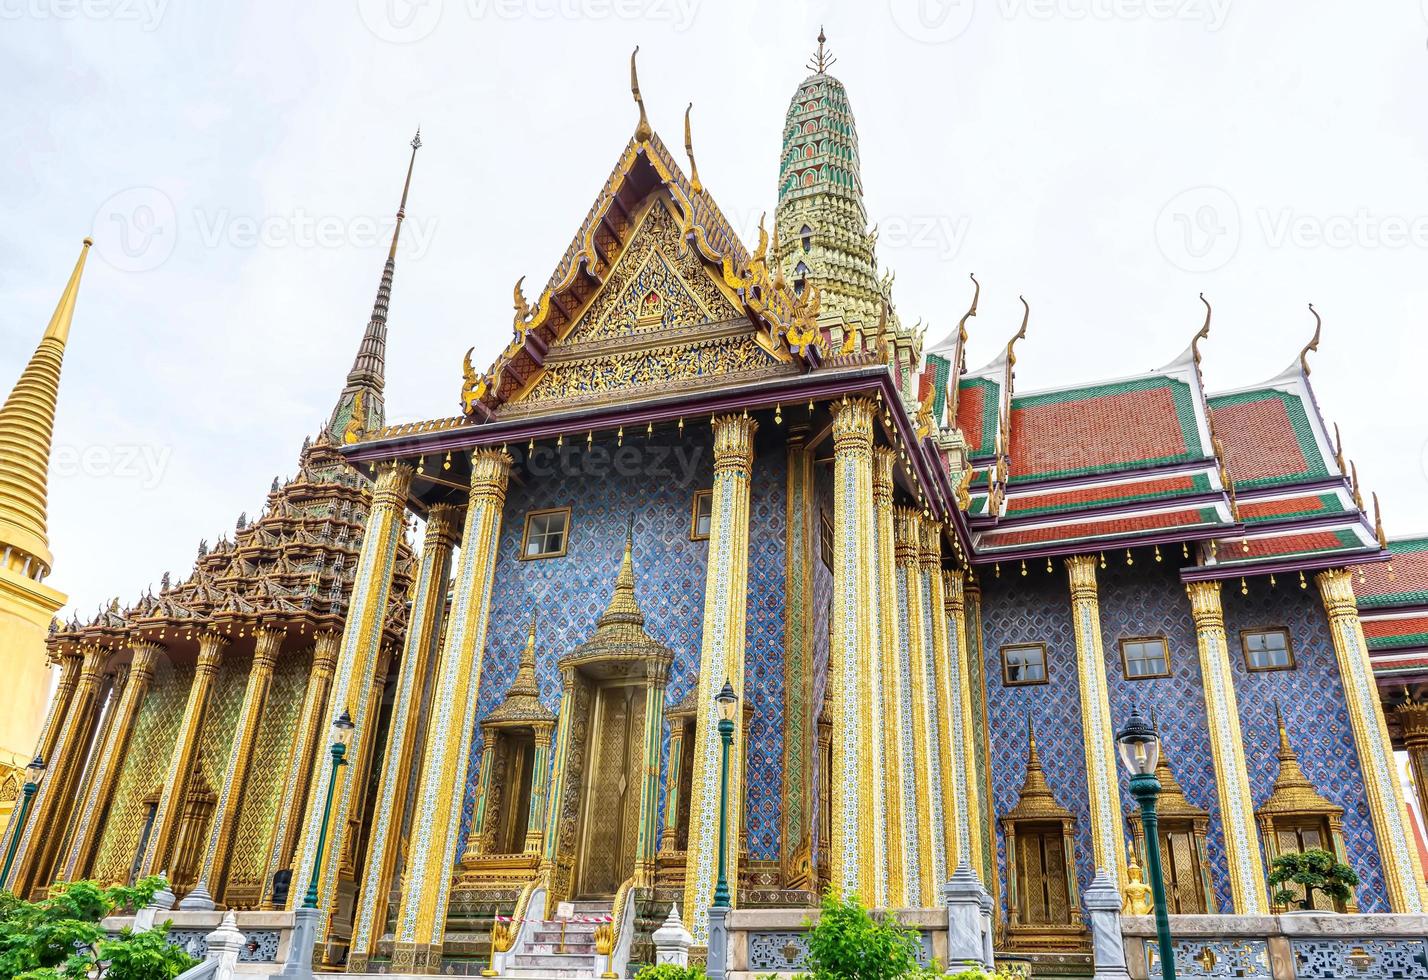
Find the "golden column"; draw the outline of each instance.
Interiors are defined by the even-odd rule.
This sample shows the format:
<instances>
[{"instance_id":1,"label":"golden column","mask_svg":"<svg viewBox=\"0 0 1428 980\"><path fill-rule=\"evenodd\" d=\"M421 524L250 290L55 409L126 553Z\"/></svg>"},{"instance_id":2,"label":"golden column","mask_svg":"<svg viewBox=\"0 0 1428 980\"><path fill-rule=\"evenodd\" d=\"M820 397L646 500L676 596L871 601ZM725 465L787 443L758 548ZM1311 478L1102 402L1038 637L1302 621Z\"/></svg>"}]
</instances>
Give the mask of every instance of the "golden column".
<instances>
[{"instance_id":1,"label":"golden column","mask_svg":"<svg viewBox=\"0 0 1428 980\"><path fill-rule=\"evenodd\" d=\"M53 758L80 674L83 657L77 653L64 653L59 658L60 674L56 690L50 701L36 748L36 755L48 765ZM0 837L0 853L8 852L11 834L16 830L12 819L7 821L4 833Z\"/></svg>"},{"instance_id":2,"label":"golden column","mask_svg":"<svg viewBox=\"0 0 1428 980\"><path fill-rule=\"evenodd\" d=\"M949 641L944 585L941 567L941 522L923 518L920 522L920 562L927 605L926 619L930 644L926 648L930 667L929 690L931 694L929 730L931 734L929 766L935 776L933 800L937 817L934 827L934 895L956 867L954 858L958 839L958 811L961 800L954 777L955 764L952 755L957 746L953 724L953 711L957 702L952 684L952 653Z\"/></svg>"},{"instance_id":3,"label":"golden column","mask_svg":"<svg viewBox=\"0 0 1428 980\"><path fill-rule=\"evenodd\" d=\"M432 681L434 692L409 843L392 962L392 971L433 973L439 971L449 894L464 794L464 782L474 725L502 517L512 459L504 450L479 450L472 455L471 487L449 624Z\"/></svg>"},{"instance_id":4,"label":"golden column","mask_svg":"<svg viewBox=\"0 0 1428 980\"><path fill-rule=\"evenodd\" d=\"M1094 868L1115 872L1118 888L1127 881L1124 827L1101 629L1095 554L1066 558L1076 646Z\"/></svg>"},{"instance_id":5,"label":"golden column","mask_svg":"<svg viewBox=\"0 0 1428 980\"><path fill-rule=\"evenodd\" d=\"M941 573L943 583L943 612L948 633L948 686L950 694L947 715L950 733L949 752L954 756L949 787L955 794L955 855L950 863L956 866L965 863L981 876L982 859L980 790L973 722L972 661L965 620L965 581L961 571L945 571Z\"/></svg>"},{"instance_id":6,"label":"golden column","mask_svg":"<svg viewBox=\"0 0 1428 980\"><path fill-rule=\"evenodd\" d=\"M873 848L868 845L874 830L870 734L864 726L868 716L867 679L873 665L874 611L868 601L876 574L873 532L872 448L876 407L871 400L845 398L834 408L833 425L834 454L833 585L828 691L833 726L830 774L827 783L831 807L830 887L845 894L871 895Z\"/></svg>"},{"instance_id":7,"label":"golden column","mask_svg":"<svg viewBox=\"0 0 1428 980\"><path fill-rule=\"evenodd\" d=\"M182 818L189 781L198 755L203 725L216 675L229 642L227 638L215 632L207 631L200 635L199 652L184 711L168 764L168 768L154 816L149 840L142 859L139 878L165 870L173 840Z\"/></svg>"},{"instance_id":8,"label":"golden column","mask_svg":"<svg viewBox=\"0 0 1428 980\"><path fill-rule=\"evenodd\" d=\"M1390 905L1394 912L1420 914L1425 910L1423 873L1411 832L1396 765L1355 600L1351 571L1331 568L1314 576L1329 620L1330 633L1344 687L1348 711L1386 881Z\"/></svg>"},{"instance_id":9,"label":"golden column","mask_svg":"<svg viewBox=\"0 0 1428 980\"><path fill-rule=\"evenodd\" d=\"M254 651L235 729L232 735L228 760L193 891L184 900L179 907L212 908L214 896L222 896L227 872L227 863L232 844L232 836L238 821L258 727L265 707L276 661L287 632L280 628L260 628L254 631Z\"/></svg>"},{"instance_id":10,"label":"golden column","mask_svg":"<svg viewBox=\"0 0 1428 980\"><path fill-rule=\"evenodd\" d=\"M1200 665L1222 828L1225 838L1234 912L1243 915L1265 915L1270 913L1264 862L1256 829L1255 816L1221 602L1221 582L1203 581L1186 584L1195 625Z\"/></svg>"},{"instance_id":11,"label":"golden column","mask_svg":"<svg viewBox=\"0 0 1428 980\"><path fill-rule=\"evenodd\" d=\"M877 653L880 660L881 703L876 708L881 711L880 739L882 743L883 765L880 775L883 788L886 884L885 905L894 908L908 907L908 893L904 787L905 767L913 760L904 758L903 745L904 724L901 713L903 691L899 655L893 499L894 495L893 470L897 457L896 450L877 446L873 451L873 472L872 476L876 546L876 604L880 641Z\"/></svg>"},{"instance_id":12,"label":"golden column","mask_svg":"<svg viewBox=\"0 0 1428 980\"><path fill-rule=\"evenodd\" d=\"M652 667L645 699L643 777L641 781L639 818L633 886L639 888L653 887L656 864L659 782L667 676L667 665L660 664ZM533 822L535 815L535 791L533 785L530 814ZM538 749L535 764L544 766L545 754ZM532 768L532 780L534 785L543 769ZM532 824L528 831L527 842L529 846L535 828Z\"/></svg>"},{"instance_id":13,"label":"golden column","mask_svg":"<svg viewBox=\"0 0 1428 980\"><path fill-rule=\"evenodd\" d=\"M325 813L325 790L332 778L332 753L324 751L333 721L347 710L355 724L346 757L360 759L365 742L377 734L370 693L380 655L397 551L405 526L405 510L413 469L402 463L379 464L352 590L329 702L314 747L316 762L299 843L300 858L296 861L288 897L289 908L298 908L315 874L318 880L318 909L331 909L339 868L346 849L349 820L357 791L351 765L340 766L328 822L328 838L324 853L324 868L315 868L317 841ZM317 935L325 935L325 920Z\"/></svg>"},{"instance_id":14,"label":"golden column","mask_svg":"<svg viewBox=\"0 0 1428 980\"><path fill-rule=\"evenodd\" d=\"M927 818L939 801L931 783L936 777L927 763L931 750L930 707L932 695L928 683L928 661L925 646L927 627L924 616L924 581L920 569L920 514L915 508L897 507L895 511L895 540L900 668L902 675L901 727L904 757L912 762L905 769L903 794L905 827L904 838L908 857L906 883L908 904L918 907L936 906L938 884L933 877L934 824L940 829L940 822Z\"/></svg>"},{"instance_id":15,"label":"golden column","mask_svg":"<svg viewBox=\"0 0 1428 980\"><path fill-rule=\"evenodd\" d=\"M1410 697L1395 710L1402 731L1404 746L1409 762L1413 785L1416 791L1419 810L1424 819L1428 821L1428 702Z\"/></svg>"},{"instance_id":16,"label":"golden column","mask_svg":"<svg viewBox=\"0 0 1428 980\"><path fill-rule=\"evenodd\" d=\"M61 879L75 880L86 875L100 838L100 822L107 813L121 771L126 761L128 748L137 718L152 682L157 659L163 649L159 644L130 640L131 652L127 681L115 706L105 739L100 745L90 781L81 803L71 845L62 867Z\"/></svg>"},{"instance_id":17,"label":"golden column","mask_svg":"<svg viewBox=\"0 0 1428 980\"><path fill-rule=\"evenodd\" d=\"M409 622L391 713L365 867L348 956L348 972L366 972L370 956L387 918L387 911L402 848L403 814L412 781L420 719L424 713L423 690L430 696L430 687L425 684L440 636L453 550L458 531L458 509L444 504L433 506L427 518L420 567L415 583Z\"/></svg>"},{"instance_id":18,"label":"golden column","mask_svg":"<svg viewBox=\"0 0 1428 980\"><path fill-rule=\"evenodd\" d=\"M720 799L720 740L716 725L714 698L727 679L742 700L746 631L750 485L757 423L747 416L725 415L713 422L714 477L699 672L695 704L696 709L684 907L685 920L696 944L707 944L708 910L715 886ZM744 738L736 733L728 764L726 861L732 905L738 906L738 843L741 831L736 817L741 811L743 765L741 755Z\"/></svg>"},{"instance_id":19,"label":"golden column","mask_svg":"<svg viewBox=\"0 0 1428 980\"><path fill-rule=\"evenodd\" d=\"M341 633L324 630L316 635L309 676L288 759L288 771L275 820L266 873L264 909L276 909L272 891L273 876L278 871L292 866L309 787L316 752L320 751L320 726L324 715L341 641Z\"/></svg>"},{"instance_id":20,"label":"golden column","mask_svg":"<svg viewBox=\"0 0 1428 980\"><path fill-rule=\"evenodd\" d=\"M666 796L664 814L664 822L660 843L660 851L673 851L677 849L678 831L678 818L680 811L680 787L682 776L683 743L686 726L676 718L671 725L671 729L666 780Z\"/></svg>"},{"instance_id":21,"label":"golden column","mask_svg":"<svg viewBox=\"0 0 1428 980\"><path fill-rule=\"evenodd\" d=\"M814 499L814 459L807 446L808 426L802 423L790 426L787 444L787 470L785 547L784 722L781 852L785 882L799 881L798 887L812 887L812 839L815 816L812 801L812 771L815 735L812 711L813 617L813 566L817 539L816 506ZM678 817L677 780L679 773L674 739L683 740L682 724L672 727L670 774L667 779L667 799L675 798L675 805L667 805L664 849L675 849L676 828L670 817Z\"/></svg>"},{"instance_id":22,"label":"golden column","mask_svg":"<svg viewBox=\"0 0 1428 980\"><path fill-rule=\"evenodd\" d=\"M82 667L51 759L47 759L49 771L36 800L34 811L23 830L11 880L1 884L18 896L48 885L48 878L63 837L74 796L83 771L99 708L103 665L108 655L108 649L89 644L83 651Z\"/></svg>"},{"instance_id":23,"label":"golden column","mask_svg":"<svg viewBox=\"0 0 1428 980\"><path fill-rule=\"evenodd\" d=\"M526 834L523 849L527 854L540 854L543 848L547 805L547 793L550 771L550 751L553 733L553 723L543 722L532 725L534 746L532 769L532 781ZM655 757L655 782L658 783L658 755Z\"/></svg>"},{"instance_id":24,"label":"golden column","mask_svg":"<svg viewBox=\"0 0 1428 980\"><path fill-rule=\"evenodd\" d=\"M984 811L977 817L981 822L980 834L982 842L981 872L984 883L996 898L999 892L999 880L995 852L996 827L995 795L992 788L986 686L986 665L982 639L981 590L975 575L969 572L964 590L970 669L968 675L969 694L973 703L974 721L973 731L978 775L977 779ZM1000 916L999 903L993 915Z\"/></svg>"}]
</instances>

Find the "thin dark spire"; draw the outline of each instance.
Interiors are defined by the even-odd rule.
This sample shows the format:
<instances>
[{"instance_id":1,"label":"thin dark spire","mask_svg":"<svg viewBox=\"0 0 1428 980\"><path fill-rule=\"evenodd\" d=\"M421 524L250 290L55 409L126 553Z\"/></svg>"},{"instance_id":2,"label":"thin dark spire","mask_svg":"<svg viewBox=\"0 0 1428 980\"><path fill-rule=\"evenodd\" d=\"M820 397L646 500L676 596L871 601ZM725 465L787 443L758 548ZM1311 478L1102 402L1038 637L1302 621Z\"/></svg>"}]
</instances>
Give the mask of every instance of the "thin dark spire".
<instances>
[{"instance_id":1,"label":"thin dark spire","mask_svg":"<svg viewBox=\"0 0 1428 980\"><path fill-rule=\"evenodd\" d=\"M384 371L388 312L398 244L407 204L417 150L422 146L419 127L410 144L411 154L398 209L390 247L369 321L344 387L329 421L328 432L333 441L340 443L356 441L364 433L381 427L384 422Z\"/></svg>"},{"instance_id":2,"label":"thin dark spire","mask_svg":"<svg viewBox=\"0 0 1428 980\"><path fill-rule=\"evenodd\" d=\"M818 48L806 67L810 70L819 74L823 73L837 61L825 48L826 37L823 29L820 25L820 31L817 39L818 43Z\"/></svg>"}]
</instances>

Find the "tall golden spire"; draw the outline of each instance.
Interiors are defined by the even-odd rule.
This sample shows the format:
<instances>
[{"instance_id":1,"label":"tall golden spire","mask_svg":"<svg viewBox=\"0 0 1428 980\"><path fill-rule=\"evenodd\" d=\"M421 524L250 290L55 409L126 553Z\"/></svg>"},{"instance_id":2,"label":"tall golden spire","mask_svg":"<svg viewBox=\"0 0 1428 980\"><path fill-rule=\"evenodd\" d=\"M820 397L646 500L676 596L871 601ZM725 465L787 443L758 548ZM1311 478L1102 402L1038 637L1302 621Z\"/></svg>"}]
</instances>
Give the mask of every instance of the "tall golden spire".
<instances>
[{"instance_id":1,"label":"tall golden spire","mask_svg":"<svg viewBox=\"0 0 1428 980\"><path fill-rule=\"evenodd\" d=\"M643 628L644 618L635 596L632 551L633 529L633 515L631 515L627 528L627 534L624 551L610 603L598 621L598 626L603 627L608 625L628 624Z\"/></svg>"},{"instance_id":2,"label":"tall golden spire","mask_svg":"<svg viewBox=\"0 0 1428 980\"><path fill-rule=\"evenodd\" d=\"M80 256L39 345L0 411L0 554L7 555L0 563L33 579L42 579L49 571L53 560L47 542L47 481L53 428L63 357L75 309L81 276L92 240L85 237Z\"/></svg>"}]
</instances>

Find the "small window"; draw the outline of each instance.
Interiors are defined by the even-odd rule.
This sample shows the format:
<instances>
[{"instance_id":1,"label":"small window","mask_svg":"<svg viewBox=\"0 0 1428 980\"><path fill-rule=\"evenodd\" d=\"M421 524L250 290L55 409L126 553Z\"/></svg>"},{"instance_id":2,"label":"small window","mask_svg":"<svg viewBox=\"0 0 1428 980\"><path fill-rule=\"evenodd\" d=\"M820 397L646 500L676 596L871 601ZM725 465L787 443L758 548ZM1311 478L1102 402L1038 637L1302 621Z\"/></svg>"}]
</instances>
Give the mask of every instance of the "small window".
<instances>
[{"instance_id":1,"label":"small window","mask_svg":"<svg viewBox=\"0 0 1428 980\"><path fill-rule=\"evenodd\" d=\"M826 512L821 512L820 517L820 532L819 536L820 556L823 563L828 569L832 570L834 562L833 530L831 522Z\"/></svg>"},{"instance_id":2,"label":"small window","mask_svg":"<svg viewBox=\"0 0 1428 980\"><path fill-rule=\"evenodd\" d=\"M570 508L555 509L527 512L521 554L522 560L564 556L566 552L570 514Z\"/></svg>"},{"instance_id":3,"label":"small window","mask_svg":"<svg viewBox=\"0 0 1428 980\"><path fill-rule=\"evenodd\" d=\"M1167 641L1162 637L1138 637L1122 639L1120 645L1125 673L1129 679L1143 679L1169 676Z\"/></svg>"},{"instance_id":4,"label":"small window","mask_svg":"<svg viewBox=\"0 0 1428 980\"><path fill-rule=\"evenodd\" d=\"M1280 628L1275 629L1251 630L1241 631L1241 640L1247 668L1251 671L1292 670L1295 666L1288 630Z\"/></svg>"},{"instance_id":5,"label":"small window","mask_svg":"<svg viewBox=\"0 0 1428 980\"><path fill-rule=\"evenodd\" d=\"M692 520L690 536L691 540L707 540L710 536L710 529L712 517L712 490L700 490L695 493L693 501Z\"/></svg>"},{"instance_id":6,"label":"small window","mask_svg":"<svg viewBox=\"0 0 1428 980\"><path fill-rule=\"evenodd\" d=\"M805 224L802 227L800 234L802 249L805 254L811 252L813 233L811 227Z\"/></svg>"},{"instance_id":7,"label":"small window","mask_svg":"<svg viewBox=\"0 0 1428 980\"><path fill-rule=\"evenodd\" d=\"M1001 647L1004 685L1009 686L1043 685L1048 683L1046 648L1044 644L1017 644Z\"/></svg>"}]
</instances>

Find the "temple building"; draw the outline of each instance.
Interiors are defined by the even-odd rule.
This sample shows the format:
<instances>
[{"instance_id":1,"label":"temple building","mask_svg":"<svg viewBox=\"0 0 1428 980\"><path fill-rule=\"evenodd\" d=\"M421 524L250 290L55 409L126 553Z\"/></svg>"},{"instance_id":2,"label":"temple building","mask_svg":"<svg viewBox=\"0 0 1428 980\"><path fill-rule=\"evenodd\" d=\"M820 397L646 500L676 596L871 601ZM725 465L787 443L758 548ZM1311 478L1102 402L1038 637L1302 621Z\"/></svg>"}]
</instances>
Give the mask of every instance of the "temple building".
<instances>
[{"instance_id":1,"label":"temple building","mask_svg":"<svg viewBox=\"0 0 1428 980\"><path fill-rule=\"evenodd\" d=\"M0 671L7 681L0 690L0 821L7 823L21 798L36 739L43 725L51 687L47 641L56 613L67 603L67 597L46 582L53 564L47 533L48 479L51 443L64 355L77 302L81 277L91 240L85 239L79 258L39 344L0 409ZM60 683L74 683L73 670Z\"/></svg>"},{"instance_id":2,"label":"temple building","mask_svg":"<svg viewBox=\"0 0 1428 980\"><path fill-rule=\"evenodd\" d=\"M1161 839L1174 913L1272 913L1269 861L1287 851L1328 847L1361 879L1344 911L1425 911L1421 816L1428 807L1428 544L1388 541L1315 397L1309 374L1319 332L1263 385L1208 390L1199 363L1213 320L1207 303L1159 371L1032 392L1016 387L1016 362L1036 349L1032 317L986 329L1008 339L988 366L964 363L980 285L941 344L903 325L867 223L852 107L821 41L790 102L782 135L774 222L751 248L740 240L698 174L688 111L681 160L651 128L631 61L638 124L551 274L532 300L516 283L511 340L492 357L452 358L453 417L388 425L382 391L389 302L412 164L371 320L331 418L301 450L296 478L275 480L260 513L200 553L189 576L50 637L64 679L40 745L55 760L7 885L33 894L57 879L124 880L166 870L185 908L289 909L316 888L325 962L355 972L479 972L494 951L521 960L529 934L508 924L550 920L560 908L612 925L566 956L575 977L620 944L648 962L649 936L675 904L698 945L722 866L736 907L808 908L829 888L890 908L935 908L953 872L966 867L992 895L998 949L1058 958L1089 953L1080 897L1099 868L1125 886L1145 854L1145 832L1114 754L1113 733L1135 707L1155 716L1164 740ZM727 680L738 700L725 794L716 696ZM356 727L335 774L328 732L344 711ZM1417 781L1411 809L1395 750L1406 750ZM322 861L318 856L328 784L335 786ZM399 325L393 343L421 342Z\"/></svg>"}]
</instances>

